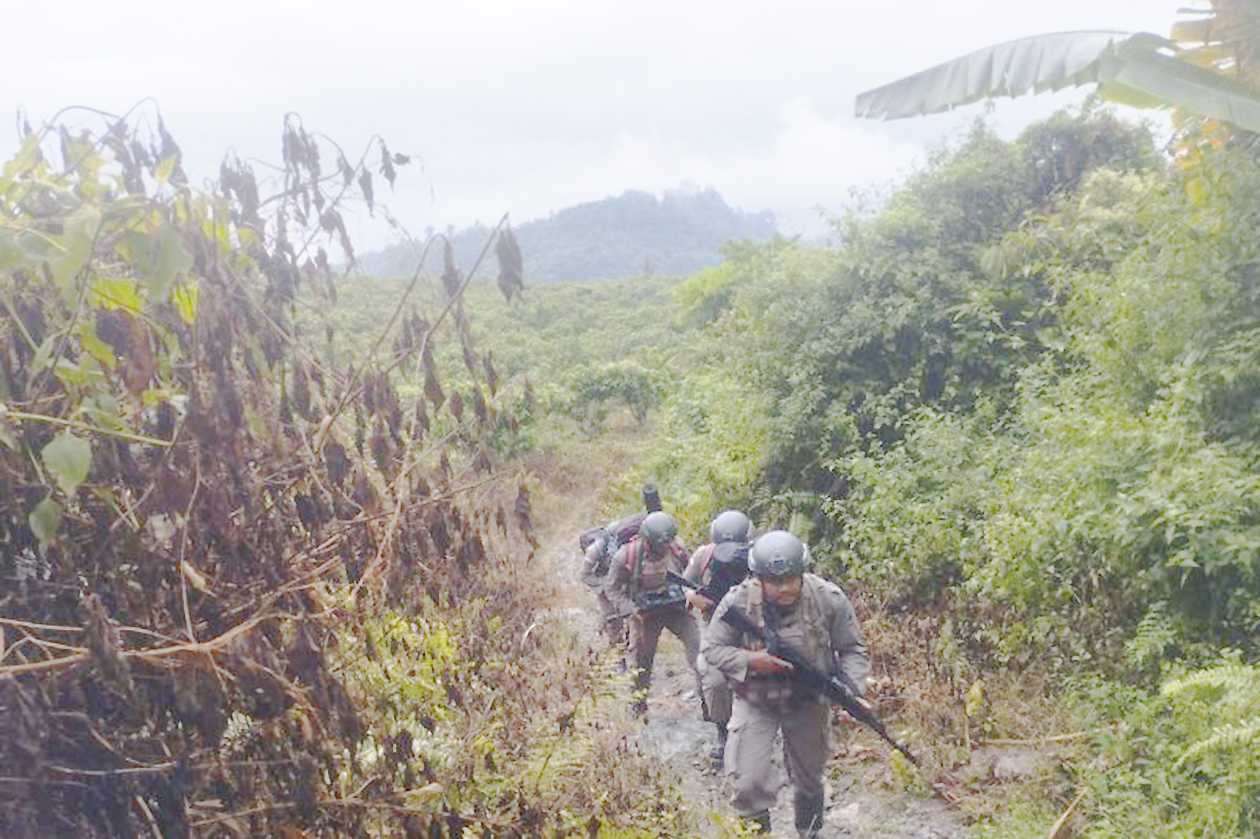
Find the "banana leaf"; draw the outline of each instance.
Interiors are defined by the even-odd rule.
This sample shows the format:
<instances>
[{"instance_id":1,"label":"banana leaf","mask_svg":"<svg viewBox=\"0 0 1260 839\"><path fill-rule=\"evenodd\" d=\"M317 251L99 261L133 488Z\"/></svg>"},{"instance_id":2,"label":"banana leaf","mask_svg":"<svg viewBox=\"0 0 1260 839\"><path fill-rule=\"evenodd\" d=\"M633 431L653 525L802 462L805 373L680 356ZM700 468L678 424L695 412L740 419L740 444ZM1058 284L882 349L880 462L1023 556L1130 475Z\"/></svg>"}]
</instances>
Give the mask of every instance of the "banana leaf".
<instances>
[{"instance_id":1,"label":"banana leaf","mask_svg":"<svg viewBox=\"0 0 1260 839\"><path fill-rule=\"evenodd\" d=\"M1176 44L1155 34L1081 30L1030 37L988 47L858 95L855 108L857 117L893 119L939 112L984 99L1044 92L1095 83L1102 97L1138 107L1174 107L1260 133L1260 96L1246 87L1215 72L1176 57Z\"/></svg>"}]
</instances>

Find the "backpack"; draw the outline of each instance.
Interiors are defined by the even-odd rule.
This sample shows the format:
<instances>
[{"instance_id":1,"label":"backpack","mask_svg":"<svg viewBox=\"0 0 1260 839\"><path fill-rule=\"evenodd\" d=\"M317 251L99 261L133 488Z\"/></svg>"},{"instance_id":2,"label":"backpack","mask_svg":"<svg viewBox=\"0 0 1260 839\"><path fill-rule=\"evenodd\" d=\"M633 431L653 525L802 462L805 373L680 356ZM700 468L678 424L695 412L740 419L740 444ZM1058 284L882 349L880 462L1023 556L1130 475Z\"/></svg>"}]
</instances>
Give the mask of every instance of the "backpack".
<instances>
[{"instance_id":1,"label":"backpack","mask_svg":"<svg viewBox=\"0 0 1260 839\"><path fill-rule=\"evenodd\" d=\"M607 533L606 528L598 526L583 531L579 536L579 549L583 554L591 544L600 539L605 537Z\"/></svg>"},{"instance_id":2,"label":"backpack","mask_svg":"<svg viewBox=\"0 0 1260 839\"><path fill-rule=\"evenodd\" d=\"M614 521L605 526L593 527L583 531L579 536L579 548L583 553L590 544L601 538L607 537L608 541L606 551L610 556L622 545L627 543L638 534L639 528L648 513L642 512L629 515Z\"/></svg>"}]
</instances>

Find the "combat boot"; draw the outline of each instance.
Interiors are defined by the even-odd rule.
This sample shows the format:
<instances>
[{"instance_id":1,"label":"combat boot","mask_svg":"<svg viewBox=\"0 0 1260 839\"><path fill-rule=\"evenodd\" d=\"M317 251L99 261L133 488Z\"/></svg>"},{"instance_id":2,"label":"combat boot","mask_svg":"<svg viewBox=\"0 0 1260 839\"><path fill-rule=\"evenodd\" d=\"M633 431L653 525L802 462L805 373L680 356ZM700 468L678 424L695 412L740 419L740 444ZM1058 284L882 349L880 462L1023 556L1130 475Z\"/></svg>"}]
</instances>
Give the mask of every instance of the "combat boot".
<instances>
[{"instance_id":1,"label":"combat boot","mask_svg":"<svg viewBox=\"0 0 1260 839\"><path fill-rule=\"evenodd\" d=\"M725 724L717 723L717 743L709 752L710 759L719 767L723 765L725 748L728 737L728 731Z\"/></svg>"},{"instance_id":2,"label":"combat boot","mask_svg":"<svg viewBox=\"0 0 1260 839\"><path fill-rule=\"evenodd\" d=\"M756 832L762 834L770 834L771 828L771 820L769 810L764 810L749 816L742 817L741 821Z\"/></svg>"},{"instance_id":3,"label":"combat boot","mask_svg":"<svg viewBox=\"0 0 1260 839\"><path fill-rule=\"evenodd\" d=\"M799 839L818 839L823 822L824 802L824 794L810 795L797 792L794 796L795 825Z\"/></svg>"}]
</instances>

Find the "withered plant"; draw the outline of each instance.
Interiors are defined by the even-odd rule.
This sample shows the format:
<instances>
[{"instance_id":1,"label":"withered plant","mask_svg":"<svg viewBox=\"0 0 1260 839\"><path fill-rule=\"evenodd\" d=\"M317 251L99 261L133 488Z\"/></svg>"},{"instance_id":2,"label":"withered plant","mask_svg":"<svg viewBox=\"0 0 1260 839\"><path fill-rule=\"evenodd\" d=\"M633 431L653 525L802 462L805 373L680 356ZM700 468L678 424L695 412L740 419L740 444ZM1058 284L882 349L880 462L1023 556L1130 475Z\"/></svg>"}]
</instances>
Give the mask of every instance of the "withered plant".
<instances>
[{"instance_id":1,"label":"withered plant","mask_svg":"<svg viewBox=\"0 0 1260 839\"><path fill-rule=\"evenodd\" d=\"M450 796L414 793L411 766L425 757L395 741L396 760L371 768L360 763L378 712L354 671L355 659L376 660L371 640L385 621L480 599L529 559L534 547L528 490L511 471L498 472L486 435L498 420L494 364L475 348L461 297L468 281L448 254L437 308L423 313L412 298L419 272L366 358L328 358L300 333L297 307L326 305L345 284L327 250L350 273L355 257L342 213L351 199L380 211L374 182L410 162L376 137L356 162L292 114L284 119L278 190L269 196L249 163L230 155L214 184L195 189L184 170L179 147L159 117L154 132L135 131L136 120L105 115L100 132L72 130L60 115L38 131L23 123L21 151L0 172L0 798L0 834L8 836L351 834L393 823L421 836L503 824L472 811L457 812ZM486 245L500 260L500 287L509 297L521 290L521 256L505 218ZM439 340L458 341L468 375L460 389L445 388L433 352ZM509 597L500 617L509 638L530 615ZM422 396L405 405L395 385L402 374L423 380ZM458 679L450 679L449 703L459 706Z\"/></svg>"}]
</instances>

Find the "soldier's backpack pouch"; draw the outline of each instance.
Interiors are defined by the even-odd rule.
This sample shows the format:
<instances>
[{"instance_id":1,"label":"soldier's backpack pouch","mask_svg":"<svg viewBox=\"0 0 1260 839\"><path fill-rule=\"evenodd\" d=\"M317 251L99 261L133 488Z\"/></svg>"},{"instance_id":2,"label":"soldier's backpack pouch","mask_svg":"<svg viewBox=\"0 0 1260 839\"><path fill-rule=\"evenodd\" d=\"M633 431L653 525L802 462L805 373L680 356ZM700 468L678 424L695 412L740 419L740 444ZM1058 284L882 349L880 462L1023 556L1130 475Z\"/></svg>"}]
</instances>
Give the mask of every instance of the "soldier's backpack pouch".
<instances>
[{"instance_id":1,"label":"soldier's backpack pouch","mask_svg":"<svg viewBox=\"0 0 1260 839\"><path fill-rule=\"evenodd\" d=\"M604 527L593 527L582 532L579 537L579 549L584 553L589 546L596 541L606 535Z\"/></svg>"},{"instance_id":2,"label":"soldier's backpack pouch","mask_svg":"<svg viewBox=\"0 0 1260 839\"><path fill-rule=\"evenodd\" d=\"M609 526L618 546L626 544L633 538L638 535L639 528L648 513L635 513L621 519Z\"/></svg>"}]
</instances>

